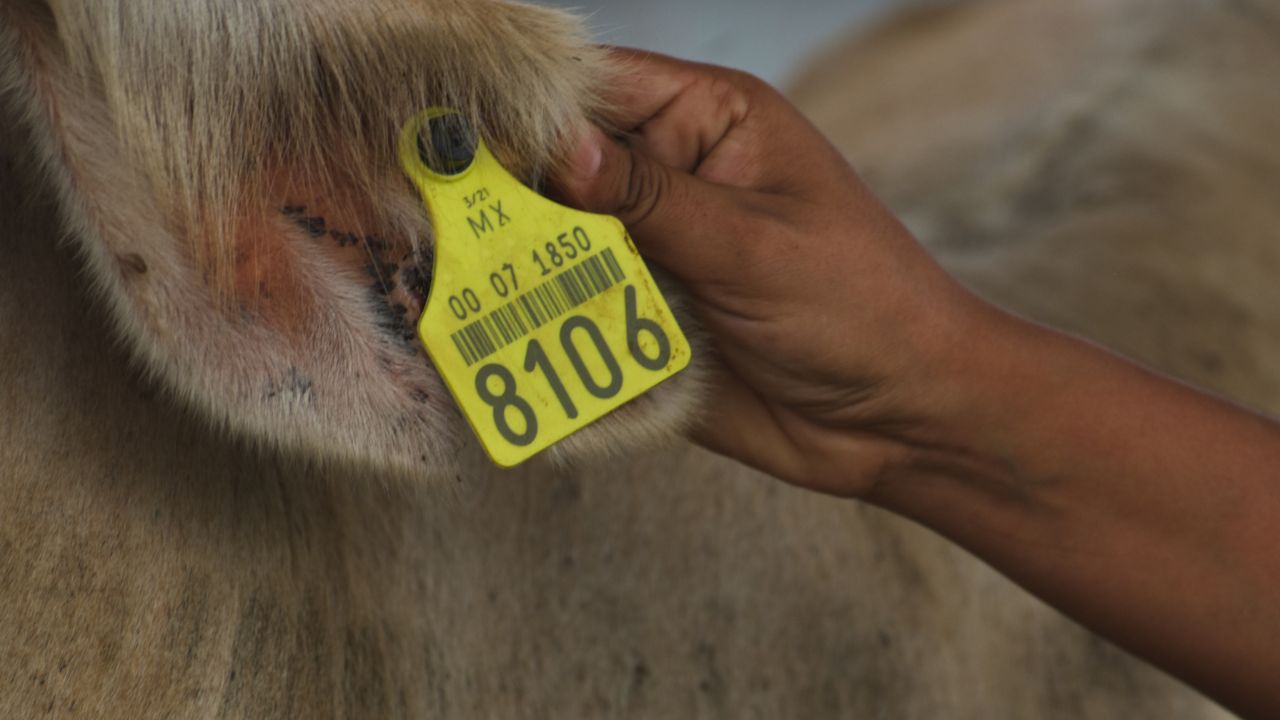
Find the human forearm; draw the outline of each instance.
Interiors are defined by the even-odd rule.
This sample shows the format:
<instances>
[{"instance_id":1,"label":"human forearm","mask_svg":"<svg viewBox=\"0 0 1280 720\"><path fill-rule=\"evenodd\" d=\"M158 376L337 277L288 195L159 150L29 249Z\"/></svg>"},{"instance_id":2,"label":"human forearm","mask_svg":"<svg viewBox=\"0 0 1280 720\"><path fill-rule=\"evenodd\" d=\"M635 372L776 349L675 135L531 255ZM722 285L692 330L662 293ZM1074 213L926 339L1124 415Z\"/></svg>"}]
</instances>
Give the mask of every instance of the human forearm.
<instances>
[{"instance_id":1,"label":"human forearm","mask_svg":"<svg viewBox=\"0 0 1280 720\"><path fill-rule=\"evenodd\" d=\"M1271 550L1280 527L1280 486L1270 480L1280 463L1280 432L1264 421L1141 370L1100 350L1008 317L977 301L946 275L813 127L775 91L740 73L653 56L623 53L633 71L617 96L611 125L629 135L623 144L595 129L582 135L559 185L569 202L623 219L649 260L666 268L689 289L687 301L714 342L719 367L698 441L783 479L822 492L870 500L922 522L961 543L1042 597L1240 710L1276 716L1280 701L1267 685L1280 674L1280 652L1269 643L1280 631L1280 566Z\"/></svg>"},{"instance_id":2,"label":"human forearm","mask_svg":"<svg viewBox=\"0 0 1280 720\"><path fill-rule=\"evenodd\" d=\"M993 312L964 351L953 353L947 407L922 440L911 461L877 486L870 500L917 520L961 544L1055 606L1243 712L1263 715L1280 709L1280 693L1272 681L1280 674L1280 561L1280 432L1274 424L1142 369L1080 341Z\"/></svg>"}]
</instances>

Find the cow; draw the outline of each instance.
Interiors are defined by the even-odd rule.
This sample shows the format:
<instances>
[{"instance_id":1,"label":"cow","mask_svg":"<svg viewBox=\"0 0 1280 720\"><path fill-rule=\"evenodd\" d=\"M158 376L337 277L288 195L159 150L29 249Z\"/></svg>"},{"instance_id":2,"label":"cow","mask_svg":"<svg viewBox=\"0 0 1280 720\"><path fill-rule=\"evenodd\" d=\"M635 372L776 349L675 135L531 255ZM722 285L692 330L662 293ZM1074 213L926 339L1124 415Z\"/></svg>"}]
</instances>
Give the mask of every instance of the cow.
<instances>
[{"instance_id":1,"label":"cow","mask_svg":"<svg viewBox=\"0 0 1280 720\"><path fill-rule=\"evenodd\" d=\"M878 510L795 491L678 439L696 422L714 358L674 283L660 277L696 351L689 370L515 472L488 465L411 330L431 285L433 235L427 213L395 162L395 136L404 120L428 105L458 108L511 172L537 188L557 169L576 133L605 115L609 87L627 80L628 67L591 41L573 15L501 0L7 0L0 8L0 218L0 716L137 718L684 717L1224 717L1219 707L1074 625L940 538ZM1266 361L1277 354L1273 237L1280 221L1267 195L1280 173L1267 133L1280 111L1269 82L1280 58L1274 5L1240 0L986 1L916 10L832 51L791 91L951 270L992 299L1266 410L1280 407L1280 384Z\"/></svg>"}]
</instances>

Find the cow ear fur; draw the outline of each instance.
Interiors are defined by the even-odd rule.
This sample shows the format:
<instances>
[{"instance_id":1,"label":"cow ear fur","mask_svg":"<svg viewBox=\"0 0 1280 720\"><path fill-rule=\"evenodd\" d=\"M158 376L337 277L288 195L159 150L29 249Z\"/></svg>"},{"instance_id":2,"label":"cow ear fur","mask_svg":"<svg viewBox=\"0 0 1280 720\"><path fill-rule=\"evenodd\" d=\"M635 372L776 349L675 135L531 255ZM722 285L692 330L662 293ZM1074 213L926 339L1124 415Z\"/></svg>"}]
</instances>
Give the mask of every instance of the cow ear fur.
<instances>
[{"instance_id":1,"label":"cow ear fur","mask_svg":"<svg viewBox=\"0 0 1280 720\"><path fill-rule=\"evenodd\" d=\"M506 165L534 185L562 154L567 141L599 110L599 88L612 71L605 55L587 42L576 19L559 12L491 0L410 3L382 0L262 3L251 0L187 2L18 0L0 11L0 59L6 96L21 107L38 157L95 292L143 369L180 402L212 425L301 462L342 464L415 478L468 471L484 463L469 429L410 331L429 279L432 233L425 211L395 162L394 139L402 122L423 106L446 105L463 109ZM686 428L698 401L702 363L553 450L550 461L621 450L674 437ZM683 315L677 291L672 306Z\"/></svg>"}]
</instances>

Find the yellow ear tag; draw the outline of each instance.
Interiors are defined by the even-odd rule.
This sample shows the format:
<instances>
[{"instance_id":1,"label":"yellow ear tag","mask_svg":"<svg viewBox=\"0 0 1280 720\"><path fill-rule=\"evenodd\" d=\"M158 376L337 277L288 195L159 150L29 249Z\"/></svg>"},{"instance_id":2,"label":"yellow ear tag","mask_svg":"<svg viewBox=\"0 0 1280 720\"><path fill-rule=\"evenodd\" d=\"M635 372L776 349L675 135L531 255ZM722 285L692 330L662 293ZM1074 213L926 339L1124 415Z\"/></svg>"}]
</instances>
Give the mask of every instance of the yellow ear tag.
<instances>
[{"instance_id":1,"label":"yellow ear tag","mask_svg":"<svg viewBox=\"0 0 1280 720\"><path fill-rule=\"evenodd\" d=\"M452 161L457 174L442 174L427 165L423 143L436 143L444 121L459 118L453 111L433 108L415 117L403 129L399 150L402 167L423 196L435 230L435 262L432 285L417 331L431 358L490 457L498 466L513 467L560 441L688 367L692 353L686 339L621 222L613 217L582 212L556 204L526 187L502 167L480 140L473 140L474 156Z\"/></svg>"}]
</instances>

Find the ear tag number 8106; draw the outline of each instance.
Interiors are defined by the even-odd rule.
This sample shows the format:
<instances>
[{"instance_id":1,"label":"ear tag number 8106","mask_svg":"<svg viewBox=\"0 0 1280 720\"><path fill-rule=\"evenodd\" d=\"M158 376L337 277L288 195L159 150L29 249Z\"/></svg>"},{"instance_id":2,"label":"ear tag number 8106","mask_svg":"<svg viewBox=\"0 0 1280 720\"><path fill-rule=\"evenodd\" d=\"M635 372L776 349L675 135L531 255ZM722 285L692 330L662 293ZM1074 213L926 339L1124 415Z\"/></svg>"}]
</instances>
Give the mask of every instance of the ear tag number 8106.
<instances>
[{"instance_id":1,"label":"ear tag number 8106","mask_svg":"<svg viewBox=\"0 0 1280 720\"><path fill-rule=\"evenodd\" d=\"M429 296L417 331L436 367L489 455L498 466L513 467L560 441L685 369L692 358L688 343L621 222L613 217L582 212L556 204L526 187L503 168L480 139L467 138L467 125L450 109L430 109L411 119L401 134L399 154L402 167L422 195L435 229L435 264Z\"/></svg>"}]
</instances>

